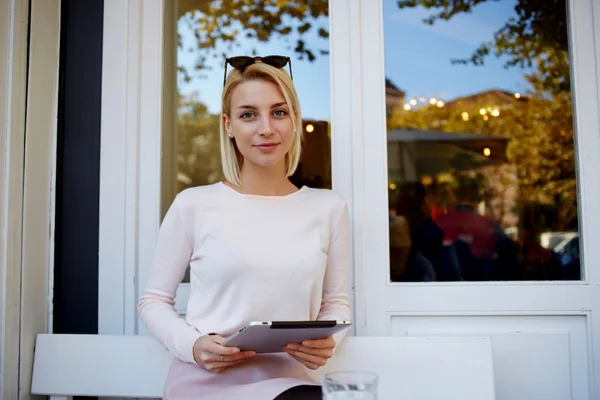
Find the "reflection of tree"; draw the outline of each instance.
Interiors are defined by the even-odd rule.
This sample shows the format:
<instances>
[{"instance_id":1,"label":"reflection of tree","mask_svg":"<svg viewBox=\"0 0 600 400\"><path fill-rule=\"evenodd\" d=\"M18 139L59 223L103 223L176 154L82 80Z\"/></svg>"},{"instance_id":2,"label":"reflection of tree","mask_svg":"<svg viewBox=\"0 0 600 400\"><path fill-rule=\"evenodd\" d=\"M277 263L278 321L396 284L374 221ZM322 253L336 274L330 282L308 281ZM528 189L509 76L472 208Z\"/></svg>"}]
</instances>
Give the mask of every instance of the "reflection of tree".
<instances>
[{"instance_id":1,"label":"reflection of tree","mask_svg":"<svg viewBox=\"0 0 600 400\"><path fill-rule=\"evenodd\" d=\"M495 33L493 41L485 42L476 49L469 59L454 60L455 63L483 65L485 58L493 52L496 56L505 55L509 57L505 67L517 66L522 67L537 66L538 74L536 78L539 89L553 93L559 92L570 91L570 81L568 55L568 41L567 8L565 0L515 0L515 11L518 16L509 19L502 28ZM423 21L431 25L439 20L451 20L455 15L472 12L475 7L491 0L398 0L399 8L409 8L422 6L428 9L442 9Z\"/></svg>"},{"instance_id":2,"label":"reflection of tree","mask_svg":"<svg viewBox=\"0 0 600 400\"><path fill-rule=\"evenodd\" d=\"M510 181L510 176L516 171L519 188L520 203L529 205L554 208L558 214L553 229L562 230L573 224L577 214L575 159L568 49L567 8L564 0L515 0L516 17L511 18L496 32L492 41L485 42L477 48L469 59L453 60L453 63L483 65L485 58L491 54L508 56L506 67L535 67L535 72L524 76L533 89L519 100L503 104L494 103L485 98L476 98L477 101L456 101L444 107L429 106L407 111L399 109L388 122L389 128L405 127L501 136L511 139L507 152L508 158L514 168L501 167L494 170L501 175L506 174L504 178L494 177L495 186L500 189L502 180ZM399 8L425 7L436 11L423 22L430 24L440 20L449 20L458 14L472 12L475 7L490 0L467 0L463 1L447 0L398 0Z\"/></svg>"},{"instance_id":3,"label":"reflection of tree","mask_svg":"<svg viewBox=\"0 0 600 400\"><path fill-rule=\"evenodd\" d=\"M179 97L177 129L178 137L178 166L181 183L185 186L196 186L214 183L222 179L220 159L219 116L209 113L206 105L198 101L195 95L185 98Z\"/></svg>"},{"instance_id":4,"label":"reflection of tree","mask_svg":"<svg viewBox=\"0 0 600 400\"><path fill-rule=\"evenodd\" d=\"M300 59L312 61L319 55L329 54L327 48L314 49L302 39L314 26L320 38L329 38L326 22L318 19L328 16L328 0L262 0L258 1L238 0L178 0L179 14L193 32L196 39L195 50L200 50L195 69L200 70L207 68L207 62L209 58L225 57L225 54L217 54L218 45L225 45L228 50L241 47L242 38L263 42L267 42L273 38L287 40L291 37L296 39L293 49ZM186 79L190 78L191 73L183 67L179 67ZM255 48L250 49L242 49L241 54L255 54ZM321 21L323 26L316 26Z\"/></svg>"},{"instance_id":5,"label":"reflection of tree","mask_svg":"<svg viewBox=\"0 0 600 400\"><path fill-rule=\"evenodd\" d=\"M576 183L571 100L568 92L549 97L533 93L530 97L499 109L492 109L493 105L456 101L449 107L428 106L408 111L398 108L388 122L389 129L399 127L442 130L448 132L459 132L506 137L511 138L506 155L517 172L521 202L556 206L559 213L556 229L562 229L571 223L576 214ZM506 180L511 181L507 175Z\"/></svg>"}]
</instances>

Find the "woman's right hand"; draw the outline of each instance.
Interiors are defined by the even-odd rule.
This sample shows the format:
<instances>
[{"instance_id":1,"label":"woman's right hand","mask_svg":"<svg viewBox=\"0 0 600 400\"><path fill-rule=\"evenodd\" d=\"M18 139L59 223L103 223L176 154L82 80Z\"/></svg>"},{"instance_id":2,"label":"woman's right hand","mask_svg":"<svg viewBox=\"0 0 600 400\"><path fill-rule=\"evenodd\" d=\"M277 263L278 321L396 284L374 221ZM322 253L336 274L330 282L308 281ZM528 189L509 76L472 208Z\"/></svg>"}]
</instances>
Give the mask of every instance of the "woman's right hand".
<instances>
[{"instance_id":1,"label":"woman's right hand","mask_svg":"<svg viewBox=\"0 0 600 400\"><path fill-rule=\"evenodd\" d=\"M217 373L221 372L230 367L237 365L254 358L257 354L252 351L241 352L238 348L221 346L221 344L225 339L218 335L206 335L201 337L194 343L193 350L194 359L199 366L209 371Z\"/></svg>"}]
</instances>

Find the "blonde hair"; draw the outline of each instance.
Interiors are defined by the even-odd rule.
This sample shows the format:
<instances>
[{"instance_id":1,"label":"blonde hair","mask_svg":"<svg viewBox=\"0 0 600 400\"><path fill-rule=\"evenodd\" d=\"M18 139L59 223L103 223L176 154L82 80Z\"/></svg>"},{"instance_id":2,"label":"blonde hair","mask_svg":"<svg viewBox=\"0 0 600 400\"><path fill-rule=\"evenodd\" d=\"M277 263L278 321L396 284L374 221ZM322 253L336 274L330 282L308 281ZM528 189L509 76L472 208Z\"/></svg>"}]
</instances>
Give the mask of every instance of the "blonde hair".
<instances>
[{"instance_id":1,"label":"blonde hair","mask_svg":"<svg viewBox=\"0 0 600 400\"><path fill-rule=\"evenodd\" d=\"M224 114L231 118L231 97L234 90L240 83L253 80L261 80L273 83L279 88L289 108L294 132L291 146L285 157L286 171L286 176L292 176L297 168L300 158L303 129L300 105L297 93L289 74L282 68L276 68L264 63L255 63L248 67L242 72L235 69L229 74L222 94L222 112L220 124L221 161L224 177L234 185L241 186L240 173L243 162L243 157L233 139L229 138L225 128Z\"/></svg>"}]
</instances>

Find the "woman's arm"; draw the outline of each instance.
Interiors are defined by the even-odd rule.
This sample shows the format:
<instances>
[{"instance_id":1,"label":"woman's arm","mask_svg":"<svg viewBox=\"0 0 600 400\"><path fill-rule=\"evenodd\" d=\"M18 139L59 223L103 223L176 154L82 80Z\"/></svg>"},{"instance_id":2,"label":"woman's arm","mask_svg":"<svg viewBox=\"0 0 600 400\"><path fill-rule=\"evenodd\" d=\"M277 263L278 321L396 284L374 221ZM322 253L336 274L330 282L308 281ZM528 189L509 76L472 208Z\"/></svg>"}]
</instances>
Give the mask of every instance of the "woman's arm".
<instances>
[{"instance_id":1,"label":"woman's arm","mask_svg":"<svg viewBox=\"0 0 600 400\"><path fill-rule=\"evenodd\" d=\"M350 320L351 316L349 300L349 281L351 252L350 227L347 206L345 201L341 209L333 219L334 223L330 236L329 245L327 253L327 262L323 285L321 308L317 320ZM348 333L344 330L328 338L315 340L308 340L301 343L291 343L285 346L284 350L308 368L313 370L325 365L328 359L332 357L336 347Z\"/></svg>"},{"instance_id":2,"label":"woman's arm","mask_svg":"<svg viewBox=\"0 0 600 400\"><path fill-rule=\"evenodd\" d=\"M333 219L333 226L331 230L329 245L327 253L327 264L324 278L321 308L317 320L352 320L351 316L349 300L349 286L351 258L351 240L350 225L347 204L343 202L341 208ZM346 334L346 329L334 335L335 342L339 344Z\"/></svg>"},{"instance_id":3,"label":"woman's arm","mask_svg":"<svg viewBox=\"0 0 600 400\"><path fill-rule=\"evenodd\" d=\"M191 218L183 218L179 203L179 194L165 216L160 228L153 264L143 293L138 306L138 313L142 321L147 328L173 355L182 361L195 364L193 353L193 347L196 340L203 335L183 319L179 317L174 307L177 288L182 281L190 260L193 249L192 236L188 227Z\"/></svg>"}]
</instances>

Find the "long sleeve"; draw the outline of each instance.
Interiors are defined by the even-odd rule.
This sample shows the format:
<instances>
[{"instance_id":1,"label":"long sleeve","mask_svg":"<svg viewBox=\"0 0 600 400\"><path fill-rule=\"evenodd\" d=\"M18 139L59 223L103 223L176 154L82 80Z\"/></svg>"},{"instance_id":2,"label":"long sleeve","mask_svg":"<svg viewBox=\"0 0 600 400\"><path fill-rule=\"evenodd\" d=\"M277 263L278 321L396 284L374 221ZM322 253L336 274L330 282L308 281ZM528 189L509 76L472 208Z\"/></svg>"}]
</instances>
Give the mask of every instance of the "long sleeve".
<instances>
[{"instance_id":1,"label":"long sleeve","mask_svg":"<svg viewBox=\"0 0 600 400\"><path fill-rule=\"evenodd\" d=\"M177 197L165 216L160 228L152 267L143 293L138 306L138 313L142 321L147 328L174 356L182 361L195 364L193 353L193 345L202 334L183 319L179 317L174 307L177 288L182 281L193 251L193 242L189 231L186 225L187 219L183 217Z\"/></svg>"},{"instance_id":2,"label":"long sleeve","mask_svg":"<svg viewBox=\"0 0 600 400\"><path fill-rule=\"evenodd\" d=\"M349 287L351 256L351 237L348 211L346 203L344 201L341 211L335 220L338 220L331 231L329 247L327 253L327 261L325 274L323 284L323 290L321 307L317 320L350 320L351 316L349 300ZM346 335L347 329L334 335L337 345L341 342Z\"/></svg>"}]
</instances>

